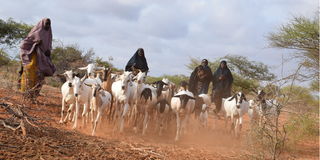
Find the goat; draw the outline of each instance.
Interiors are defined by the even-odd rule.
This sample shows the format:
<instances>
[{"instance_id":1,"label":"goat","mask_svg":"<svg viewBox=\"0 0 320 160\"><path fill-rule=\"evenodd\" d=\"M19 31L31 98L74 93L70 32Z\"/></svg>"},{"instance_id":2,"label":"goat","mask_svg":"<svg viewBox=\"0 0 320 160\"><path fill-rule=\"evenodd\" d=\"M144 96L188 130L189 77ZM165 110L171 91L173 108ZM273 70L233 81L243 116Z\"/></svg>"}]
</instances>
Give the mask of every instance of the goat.
<instances>
[{"instance_id":1,"label":"goat","mask_svg":"<svg viewBox=\"0 0 320 160\"><path fill-rule=\"evenodd\" d=\"M200 123L203 127L207 128L208 120L208 111L211 105L211 99L209 95L207 94L201 94L197 97L201 98L201 102L203 103L200 103L201 110L199 115L199 119ZM197 106L196 104L195 107ZM197 99L195 100L197 101ZM195 103L197 104L197 102Z\"/></svg>"},{"instance_id":2,"label":"goat","mask_svg":"<svg viewBox=\"0 0 320 160\"><path fill-rule=\"evenodd\" d=\"M140 96L140 100L144 95L144 102L138 101L138 103L137 104L141 106L136 106L141 108L139 109L137 114L139 115L144 113L143 118L143 124L142 135L144 135L146 131L149 121L149 116L153 111L154 107L158 101L162 99L161 94L162 96L162 90L164 85L166 85L167 84L162 81L157 81L152 84L156 85L156 87L155 87L148 85L144 85ZM135 119L135 127L136 127L139 116Z\"/></svg>"},{"instance_id":3,"label":"goat","mask_svg":"<svg viewBox=\"0 0 320 160\"><path fill-rule=\"evenodd\" d=\"M242 125L242 117L247 111L249 105L247 101L246 103L246 98L244 94L242 92L238 92L238 93L232 96L225 99L223 99L223 106L225 113L225 126L227 126L228 119L230 116L231 122L231 132L234 132L235 136L239 136L239 133L241 131ZM239 131L238 132L238 127L239 129Z\"/></svg>"},{"instance_id":4,"label":"goat","mask_svg":"<svg viewBox=\"0 0 320 160\"><path fill-rule=\"evenodd\" d=\"M164 128L167 128L169 121L171 117L172 110L170 105L171 99L174 96L175 84L171 82L166 78L163 78L161 84L164 85L162 90L161 95L158 99L155 107L156 111L156 122L157 124L156 129L159 129L159 134L161 137ZM159 89L161 89L160 86Z\"/></svg>"},{"instance_id":5,"label":"goat","mask_svg":"<svg viewBox=\"0 0 320 160\"><path fill-rule=\"evenodd\" d=\"M200 125L201 123L202 127L207 128L208 124L208 111L209 107L205 104L203 104L201 110L199 117Z\"/></svg>"},{"instance_id":6,"label":"goat","mask_svg":"<svg viewBox=\"0 0 320 160\"><path fill-rule=\"evenodd\" d=\"M112 84L112 95L114 96L114 100L116 108L115 107L116 116L120 117L119 118L119 128L120 132L123 132L124 119L127 114L128 110L129 110L131 105L134 104L135 93L136 89L136 85L133 83L132 82L132 73L130 72L124 72L120 77L120 79Z\"/></svg>"},{"instance_id":7,"label":"goat","mask_svg":"<svg viewBox=\"0 0 320 160\"><path fill-rule=\"evenodd\" d=\"M77 75L71 70L67 71L66 71L62 74L59 76L64 76L66 78L66 82L62 85L61 89L62 97L61 117L59 123L63 123L66 122L68 116L68 114L70 119L70 113L72 109L75 102L75 98L73 92L72 86L72 82L74 78ZM65 106L69 104L70 105L65 119L63 119L64 115Z\"/></svg>"},{"instance_id":8,"label":"goat","mask_svg":"<svg viewBox=\"0 0 320 160\"><path fill-rule=\"evenodd\" d=\"M186 127L189 120L189 117L194 108L195 104L195 99L192 92L186 90L186 87L183 87L184 90L182 90L172 97L171 102L172 111L173 111L176 116L177 127L175 141L178 141L181 133ZM183 118L181 121L180 118Z\"/></svg>"},{"instance_id":9,"label":"goat","mask_svg":"<svg viewBox=\"0 0 320 160\"><path fill-rule=\"evenodd\" d=\"M84 84L90 87L92 87L92 96L91 94L92 100L91 98L93 106L92 108L92 112L95 111L97 111L97 115L94 121L93 126L92 135L95 135L96 128L97 124L100 119L100 117L103 117L103 114L106 109L106 108L110 108L111 104L111 99L112 97L110 93L102 89L102 87L98 84Z\"/></svg>"},{"instance_id":10,"label":"goat","mask_svg":"<svg viewBox=\"0 0 320 160\"><path fill-rule=\"evenodd\" d=\"M84 83L87 84L94 84L98 83L94 80L96 79L86 79L87 77L87 75L86 75L82 78L75 77L73 81L73 92L76 99L76 108L74 122L73 128L74 130L77 126L77 122L80 106L81 105L83 105L83 110L82 114L83 122L83 126L85 123L85 119L87 119L89 111L88 113L88 111L89 105L91 110L92 109L91 101L91 87L87 86L88 85L83 85ZM93 122L93 117L91 117L92 119Z\"/></svg>"},{"instance_id":11,"label":"goat","mask_svg":"<svg viewBox=\"0 0 320 160\"><path fill-rule=\"evenodd\" d=\"M166 84L163 88L162 94L162 98L166 100L168 102L170 102L172 97L173 97L175 90L175 84L171 82L166 78L163 78L162 81L163 82Z\"/></svg>"},{"instance_id":12,"label":"goat","mask_svg":"<svg viewBox=\"0 0 320 160\"><path fill-rule=\"evenodd\" d=\"M133 129L137 134L137 125L140 118L142 112L144 112L141 110L145 108L140 106L142 106L147 105L148 97L148 96L152 97L151 90L149 93L149 90L144 91L145 87L146 89L148 85L144 84L146 78L147 72L142 72L141 70L137 70L139 71L135 77L133 78L134 82L131 83L135 83L136 87L135 98L135 104L131 111L130 116L131 120L133 121L133 125L134 125ZM142 100L142 98L145 98L145 101Z\"/></svg>"},{"instance_id":13,"label":"goat","mask_svg":"<svg viewBox=\"0 0 320 160\"><path fill-rule=\"evenodd\" d=\"M87 70L87 75L90 77L94 76L94 71L98 70L102 70L105 68L103 67L99 67L95 64L97 63L91 63L89 64L85 67L77 68L80 70Z\"/></svg>"},{"instance_id":14,"label":"goat","mask_svg":"<svg viewBox=\"0 0 320 160\"><path fill-rule=\"evenodd\" d=\"M103 77L102 80L102 88L110 93L112 92L111 89L112 84L114 81L111 76L111 68L104 68L102 72L103 72L102 77Z\"/></svg>"},{"instance_id":15,"label":"goat","mask_svg":"<svg viewBox=\"0 0 320 160\"><path fill-rule=\"evenodd\" d=\"M257 110L259 117L259 126L261 126L262 122L267 120L268 117L277 116L280 114L279 109L279 105L277 101L278 100L272 99L266 99L266 94L263 90L259 90L255 93L257 93L257 97L255 101L254 99L251 103L257 106L256 110Z\"/></svg>"},{"instance_id":16,"label":"goat","mask_svg":"<svg viewBox=\"0 0 320 160\"><path fill-rule=\"evenodd\" d=\"M167 124L170 118L170 114L172 110L171 109L169 102L165 99L161 99L163 100L159 100L156 104L156 115L157 117L156 122L159 124L157 125L159 128L159 136L161 136L163 131L164 126L165 127L167 127L168 124Z\"/></svg>"}]
</instances>

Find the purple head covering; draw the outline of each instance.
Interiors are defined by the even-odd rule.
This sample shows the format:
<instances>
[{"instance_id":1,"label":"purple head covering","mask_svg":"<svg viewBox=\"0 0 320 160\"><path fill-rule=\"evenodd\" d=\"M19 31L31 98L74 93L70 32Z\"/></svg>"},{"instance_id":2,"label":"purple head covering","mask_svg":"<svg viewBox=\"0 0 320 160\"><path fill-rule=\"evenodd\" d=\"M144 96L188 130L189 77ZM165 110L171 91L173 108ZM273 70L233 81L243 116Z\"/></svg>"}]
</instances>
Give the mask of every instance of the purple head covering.
<instances>
[{"instance_id":1,"label":"purple head covering","mask_svg":"<svg viewBox=\"0 0 320 160\"><path fill-rule=\"evenodd\" d=\"M50 54L52 47L52 35L51 24L50 26L46 31L45 26L46 21L51 19L45 18L44 18L35 26L34 26L25 39L21 42L20 49L20 57L22 61L22 64L25 65L29 64L31 60L31 55L35 50L37 54L37 63L39 71L43 73L46 76L51 76L55 72L55 68L51 61L50 56ZM36 42L40 41L41 39L41 43L37 44Z\"/></svg>"}]
</instances>

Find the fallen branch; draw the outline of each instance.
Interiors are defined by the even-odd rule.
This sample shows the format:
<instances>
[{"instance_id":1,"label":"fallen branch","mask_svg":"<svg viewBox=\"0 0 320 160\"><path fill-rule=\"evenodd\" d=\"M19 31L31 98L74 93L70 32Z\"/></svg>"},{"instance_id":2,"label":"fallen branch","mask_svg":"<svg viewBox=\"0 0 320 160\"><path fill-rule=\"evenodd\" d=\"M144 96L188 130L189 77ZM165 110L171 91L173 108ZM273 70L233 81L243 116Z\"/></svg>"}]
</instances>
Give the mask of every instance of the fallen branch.
<instances>
[{"instance_id":1,"label":"fallen branch","mask_svg":"<svg viewBox=\"0 0 320 160\"><path fill-rule=\"evenodd\" d=\"M26 136L27 132L27 130L25 124L28 124L33 127L38 128L40 128L35 124L36 122L36 120L21 109L21 106L15 106L11 103L9 102L5 102L7 103L0 103L0 107L4 108L7 113L11 115L12 115L13 119L19 122L17 122L12 124L7 123L8 119L0 119L0 123L6 128L8 128L14 131L21 128L23 136Z\"/></svg>"},{"instance_id":2,"label":"fallen branch","mask_svg":"<svg viewBox=\"0 0 320 160\"><path fill-rule=\"evenodd\" d=\"M13 148L20 148L17 146L8 145L0 143L1 148L2 147Z\"/></svg>"},{"instance_id":3,"label":"fallen branch","mask_svg":"<svg viewBox=\"0 0 320 160\"><path fill-rule=\"evenodd\" d=\"M149 150L145 150L141 148L136 148L132 147L131 150L134 150L142 152L151 154L155 155L159 157L165 158L165 156L150 150L149 152Z\"/></svg>"}]
</instances>

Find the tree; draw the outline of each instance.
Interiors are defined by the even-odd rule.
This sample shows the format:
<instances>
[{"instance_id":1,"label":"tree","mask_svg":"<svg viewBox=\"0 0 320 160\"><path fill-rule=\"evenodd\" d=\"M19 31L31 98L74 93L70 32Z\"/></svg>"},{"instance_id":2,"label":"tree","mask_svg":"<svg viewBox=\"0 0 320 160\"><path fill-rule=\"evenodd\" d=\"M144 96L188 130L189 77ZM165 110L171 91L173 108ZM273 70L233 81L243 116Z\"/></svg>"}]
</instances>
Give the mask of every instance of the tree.
<instances>
[{"instance_id":1,"label":"tree","mask_svg":"<svg viewBox=\"0 0 320 160\"><path fill-rule=\"evenodd\" d=\"M57 46L52 50L51 55L52 60L56 67L57 71L57 73L61 73L65 71L63 70L68 70L72 69L74 70L80 67L86 66L88 64L94 62L94 51L91 49L85 52L79 49L80 48L76 45L70 45L66 46L60 45L62 46Z\"/></svg>"},{"instance_id":2,"label":"tree","mask_svg":"<svg viewBox=\"0 0 320 160\"><path fill-rule=\"evenodd\" d=\"M288 49L293 50L292 54L292 58L299 60L298 74L299 76L298 78L303 81L306 80L314 80L313 84L318 85L314 88L319 88L319 73L319 17L317 14L313 19L305 17L299 16L301 17L295 17L286 24L281 26L277 32L270 33L268 37L271 48L272 47L284 49Z\"/></svg>"},{"instance_id":3,"label":"tree","mask_svg":"<svg viewBox=\"0 0 320 160\"><path fill-rule=\"evenodd\" d=\"M282 88L281 87L281 92L287 96L289 96L291 99L290 103L292 107L296 107L297 109L302 110L305 112L307 112L311 110L315 110L316 107L317 112L319 108L317 108L319 105L319 99L313 95L309 89L301 86L297 86L293 85L294 86L286 86ZM302 106L304 107L301 107Z\"/></svg>"},{"instance_id":4,"label":"tree","mask_svg":"<svg viewBox=\"0 0 320 160\"><path fill-rule=\"evenodd\" d=\"M102 66L106 67L113 68L113 65L108 61L103 60L101 57L96 57L95 62L96 62L98 66Z\"/></svg>"},{"instance_id":5,"label":"tree","mask_svg":"<svg viewBox=\"0 0 320 160\"><path fill-rule=\"evenodd\" d=\"M164 78L168 78L170 82L172 82L176 84L177 85L179 85L181 81L188 81L188 77L184 75L165 75L158 77L154 77L148 76L146 82L147 83L152 83L156 81L162 80Z\"/></svg>"},{"instance_id":6,"label":"tree","mask_svg":"<svg viewBox=\"0 0 320 160\"><path fill-rule=\"evenodd\" d=\"M2 49L0 49L0 66L2 66L10 64L11 59L10 58L8 54Z\"/></svg>"},{"instance_id":7,"label":"tree","mask_svg":"<svg viewBox=\"0 0 320 160\"><path fill-rule=\"evenodd\" d=\"M16 22L12 19L11 18L6 21L0 19L0 45L6 45L10 47L14 47L21 39L25 38L32 28L33 26L23 23Z\"/></svg>"}]
</instances>

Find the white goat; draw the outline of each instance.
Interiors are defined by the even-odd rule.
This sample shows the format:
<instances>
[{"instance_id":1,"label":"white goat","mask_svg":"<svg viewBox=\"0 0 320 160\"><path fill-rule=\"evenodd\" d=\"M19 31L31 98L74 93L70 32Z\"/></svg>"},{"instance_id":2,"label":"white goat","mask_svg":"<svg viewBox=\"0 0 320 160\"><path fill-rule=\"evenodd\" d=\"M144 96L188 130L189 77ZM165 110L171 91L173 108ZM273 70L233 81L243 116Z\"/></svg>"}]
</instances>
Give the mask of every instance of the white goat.
<instances>
[{"instance_id":1,"label":"white goat","mask_svg":"<svg viewBox=\"0 0 320 160\"><path fill-rule=\"evenodd\" d=\"M73 81L73 92L76 99L76 108L74 122L73 128L74 130L77 126L77 123L80 106L83 105L83 110L82 115L83 121L83 125L85 124L85 120L87 120L88 116L88 109L91 103L90 104L91 96L91 87L84 85L84 83L89 84L96 84L96 81L93 79L86 79L86 75L82 78L75 77ZM91 107L90 108L91 110Z\"/></svg>"},{"instance_id":2,"label":"white goat","mask_svg":"<svg viewBox=\"0 0 320 160\"><path fill-rule=\"evenodd\" d=\"M200 117L199 115L200 124L205 128L207 128L208 124L208 111L209 107L205 104L203 104L201 110Z\"/></svg>"},{"instance_id":3,"label":"white goat","mask_svg":"<svg viewBox=\"0 0 320 160\"><path fill-rule=\"evenodd\" d=\"M73 92L72 83L74 76L75 78L75 72L74 74L72 70L68 70L70 71L66 71L62 74L59 76L64 76L66 78L66 82L62 85L61 89L62 97L61 117L59 123L63 123L66 122L68 116L70 119L70 114L72 109L75 102L75 98ZM65 107L66 105L70 105L68 110L67 113L65 120L64 118L64 113Z\"/></svg>"},{"instance_id":4,"label":"white goat","mask_svg":"<svg viewBox=\"0 0 320 160\"><path fill-rule=\"evenodd\" d=\"M144 95L141 94L143 91L147 86L148 85L144 84L146 77L147 73L145 72L139 71L137 75L133 78L134 82L131 83L134 83L136 87L135 98L135 104L132 109L131 111L130 118L133 122L134 127L133 128L136 134L137 132L137 128L138 122L140 119L142 111L145 108L141 106L147 105L148 97L145 96L150 96L151 95L146 95L147 93L148 92L144 92ZM145 100L142 100L142 96L146 97L145 98Z\"/></svg>"},{"instance_id":5,"label":"white goat","mask_svg":"<svg viewBox=\"0 0 320 160\"><path fill-rule=\"evenodd\" d=\"M196 97L195 98L195 107L194 111L195 113L195 117L198 121L199 119L200 126L207 127L208 111L211 105L211 99L209 95L207 94L201 94Z\"/></svg>"},{"instance_id":6,"label":"white goat","mask_svg":"<svg viewBox=\"0 0 320 160\"><path fill-rule=\"evenodd\" d=\"M179 92L174 96L172 97L171 102L172 111L175 113L176 117L177 127L175 141L178 141L181 133L184 130L182 129L186 130L187 124L189 120L190 115L194 108L195 104L195 99L192 93L186 89ZM183 118L181 121L180 118Z\"/></svg>"},{"instance_id":7,"label":"white goat","mask_svg":"<svg viewBox=\"0 0 320 160\"><path fill-rule=\"evenodd\" d=\"M165 85L163 88L162 95L162 99L164 99L168 102L170 102L172 97L174 96L174 94L175 84L170 81L166 78L163 78L162 81L163 83L164 81Z\"/></svg>"},{"instance_id":8,"label":"white goat","mask_svg":"<svg viewBox=\"0 0 320 160\"><path fill-rule=\"evenodd\" d=\"M238 93L231 97L229 97L225 99L223 99L223 102L222 102L225 113L225 126L227 126L228 119L230 116L231 120L231 132L234 132L235 136L239 136L239 131L240 133L242 126L242 116L246 113L248 112L249 104L250 103L246 102L246 98L244 94L242 92L238 92Z\"/></svg>"},{"instance_id":9,"label":"white goat","mask_svg":"<svg viewBox=\"0 0 320 160\"><path fill-rule=\"evenodd\" d=\"M138 98L140 101L140 102L136 103L140 105L140 113L137 114L144 114L143 117L143 124L142 135L144 135L148 126L149 121L150 117L149 115L154 111L154 107L158 101L159 101L166 98L162 97L162 90L164 85L168 85L165 82L161 81L157 81L152 84L156 85L156 87L154 87L149 85L145 85L140 95L139 94L140 98ZM144 97L144 100L143 98L141 103L141 100L142 97Z\"/></svg>"},{"instance_id":10,"label":"white goat","mask_svg":"<svg viewBox=\"0 0 320 160\"><path fill-rule=\"evenodd\" d=\"M112 85L112 95L114 96L115 108L116 116L120 117L119 118L119 129L121 133L123 131L124 119L127 114L127 113L130 108L130 106L134 104L134 98L136 90L136 87L134 83L132 83L132 73L130 72L124 72L120 77L118 81L114 82Z\"/></svg>"},{"instance_id":11,"label":"white goat","mask_svg":"<svg viewBox=\"0 0 320 160\"><path fill-rule=\"evenodd\" d=\"M111 99L112 97L110 93L102 89L100 85L99 84L95 84L89 85L91 84L85 84L87 85L91 87L92 87L92 96L91 94L92 100L91 98L92 104L92 112L93 112L97 111L97 115L95 118L93 125L92 135L95 135L95 133L98 121L103 117L103 113L105 112L107 108L110 108L111 104Z\"/></svg>"},{"instance_id":12,"label":"white goat","mask_svg":"<svg viewBox=\"0 0 320 160\"><path fill-rule=\"evenodd\" d=\"M86 67L82 67L78 69L81 70L87 70L87 75L90 77L94 76L94 72L97 70L102 70L105 68L103 67L99 67L95 64L97 63L92 63L88 64Z\"/></svg>"}]
</instances>

